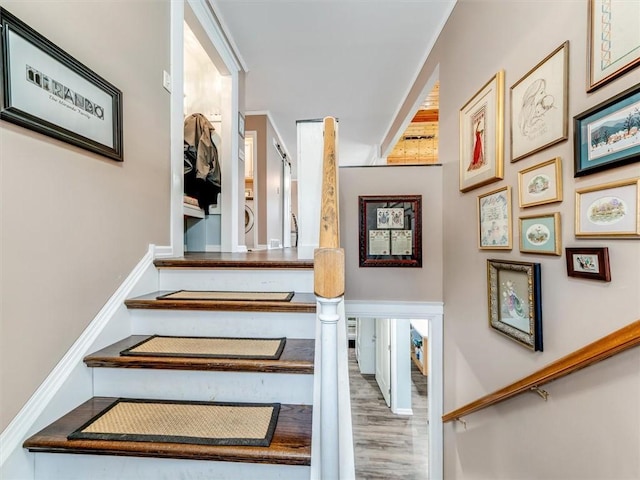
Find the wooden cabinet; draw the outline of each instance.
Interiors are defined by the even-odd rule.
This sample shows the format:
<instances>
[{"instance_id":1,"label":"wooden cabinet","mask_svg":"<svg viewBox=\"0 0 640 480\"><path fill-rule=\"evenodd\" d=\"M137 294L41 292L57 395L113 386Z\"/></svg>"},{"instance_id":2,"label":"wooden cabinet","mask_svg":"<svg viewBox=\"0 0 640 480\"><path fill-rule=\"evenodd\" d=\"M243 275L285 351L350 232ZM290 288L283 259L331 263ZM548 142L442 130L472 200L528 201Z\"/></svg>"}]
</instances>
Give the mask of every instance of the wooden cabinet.
<instances>
[{"instance_id":1,"label":"wooden cabinet","mask_svg":"<svg viewBox=\"0 0 640 480\"><path fill-rule=\"evenodd\" d=\"M427 352L428 344L427 340L428 322L427 320L411 320L410 337L411 358L423 375L428 375Z\"/></svg>"}]
</instances>

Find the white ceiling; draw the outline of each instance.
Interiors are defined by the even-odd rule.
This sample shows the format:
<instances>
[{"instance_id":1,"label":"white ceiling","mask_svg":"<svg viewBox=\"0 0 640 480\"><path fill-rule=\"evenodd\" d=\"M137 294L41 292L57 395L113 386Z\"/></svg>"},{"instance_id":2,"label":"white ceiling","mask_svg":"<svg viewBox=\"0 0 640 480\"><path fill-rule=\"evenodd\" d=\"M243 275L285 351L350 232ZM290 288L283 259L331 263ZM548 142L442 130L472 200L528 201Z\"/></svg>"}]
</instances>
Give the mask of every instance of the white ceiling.
<instances>
[{"instance_id":1,"label":"white ceiling","mask_svg":"<svg viewBox=\"0 0 640 480\"><path fill-rule=\"evenodd\" d=\"M456 0L213 0L216 11L247 68L245 107L247 112L268 110L290 156L296 157L296 121L333 116L339 118L339 157L341 165L355 165L370 164L376 159L377 147L385 136Z\"/></svg>"}]
</instances>

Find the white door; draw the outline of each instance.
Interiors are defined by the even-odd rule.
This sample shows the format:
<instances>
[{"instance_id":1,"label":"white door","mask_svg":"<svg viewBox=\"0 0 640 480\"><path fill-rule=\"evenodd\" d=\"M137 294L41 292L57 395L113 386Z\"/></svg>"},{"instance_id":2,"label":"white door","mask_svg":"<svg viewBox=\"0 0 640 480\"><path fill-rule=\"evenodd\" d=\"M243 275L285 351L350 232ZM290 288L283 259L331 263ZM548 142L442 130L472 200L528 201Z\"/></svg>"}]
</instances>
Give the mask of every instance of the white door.
<instances>
[{"instance_id":1,"label":"white door","mask_svg":"<svg viewBox=\"0 0 640 480\"><path fill-rule=\"evenodd\" d=\"M391 390L391 352L390 319L376 319L376 332L375 336L376 346L376 360L375 377L387 405L391 406L391 400L390 396Z\"/></svg>"}]
</instances>

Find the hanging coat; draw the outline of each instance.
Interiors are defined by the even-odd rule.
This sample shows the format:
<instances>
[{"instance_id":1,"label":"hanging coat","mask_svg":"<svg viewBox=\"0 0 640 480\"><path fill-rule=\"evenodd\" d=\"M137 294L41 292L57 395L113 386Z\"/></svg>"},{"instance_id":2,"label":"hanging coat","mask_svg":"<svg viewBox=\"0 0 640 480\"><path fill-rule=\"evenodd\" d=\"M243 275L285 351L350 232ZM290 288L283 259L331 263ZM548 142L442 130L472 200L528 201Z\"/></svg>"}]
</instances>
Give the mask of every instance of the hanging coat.
<instances>
[{"instance_id":1,"label":"hanging coat","mask_svg":"<svg viewBox=\"0 0 640 480\"><path fill-rule=\"evenodd\" d=\"M217 204L217 196L221 189L221 175L217 148L213 142L212 137L215 128L204 115L199 113L195 113L186 117L184 123L184 173L185 193L198 199L199 205L207 215L209 205Z\"/></svg>"}]
</instances>

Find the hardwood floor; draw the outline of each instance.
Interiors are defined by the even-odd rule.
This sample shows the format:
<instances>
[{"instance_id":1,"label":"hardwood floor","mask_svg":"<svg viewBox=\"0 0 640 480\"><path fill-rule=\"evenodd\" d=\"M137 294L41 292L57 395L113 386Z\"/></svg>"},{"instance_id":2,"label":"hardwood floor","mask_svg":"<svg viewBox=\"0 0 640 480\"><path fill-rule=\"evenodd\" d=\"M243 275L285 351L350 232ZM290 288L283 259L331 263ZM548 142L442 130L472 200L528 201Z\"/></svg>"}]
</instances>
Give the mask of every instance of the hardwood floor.
<instances>
[{"instance_id":1,"label":"hardwood floor","mask_svg":"<svg viewBox=\"0 0 640 480\"><path fill-rule=\"evenodd\" d=\"M411 480L427 479L427 377L422 375L412 361L412 402L413 416L394 415L386 405L373 375L364 375L359 372L354 349L349 348L349 368L355 456L356 480L396 479Z\"/></svg>"}]
</instances>

